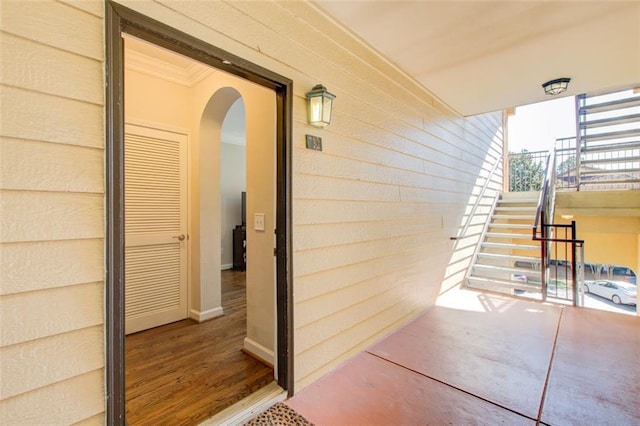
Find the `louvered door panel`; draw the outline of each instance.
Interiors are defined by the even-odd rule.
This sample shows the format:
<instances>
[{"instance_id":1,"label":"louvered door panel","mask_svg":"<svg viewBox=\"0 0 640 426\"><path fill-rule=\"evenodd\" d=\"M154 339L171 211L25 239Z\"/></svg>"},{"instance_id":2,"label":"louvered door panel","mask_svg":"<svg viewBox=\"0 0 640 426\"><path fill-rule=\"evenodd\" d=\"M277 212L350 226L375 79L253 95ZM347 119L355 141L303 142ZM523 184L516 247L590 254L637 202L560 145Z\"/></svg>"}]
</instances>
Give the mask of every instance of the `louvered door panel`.
<instances>
[{"instance_id":1,"label":"louvered door panel","mask_svg":"<svg viewBox=\"0 0 640 426\"><path fill-rule=\"evenodd\" d=\"M180 240L181 236L186 235L186 151L187 135L146 127L127 124L125 134L125 306L126 334L187 318L186 239Z\"/></svg>"}]
</instances>

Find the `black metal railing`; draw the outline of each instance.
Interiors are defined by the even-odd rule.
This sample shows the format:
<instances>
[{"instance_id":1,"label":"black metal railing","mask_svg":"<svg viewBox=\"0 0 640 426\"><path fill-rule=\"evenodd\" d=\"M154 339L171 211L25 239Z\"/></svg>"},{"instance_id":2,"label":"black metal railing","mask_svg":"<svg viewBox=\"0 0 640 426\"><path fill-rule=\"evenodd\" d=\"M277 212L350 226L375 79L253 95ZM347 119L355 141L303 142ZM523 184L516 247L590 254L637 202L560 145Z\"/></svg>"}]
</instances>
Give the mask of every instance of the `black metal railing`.
<instances>
[{"instance_id":1,"label":"black metal railing","mask_svg":"<svg viewBox=\"0 0 640 426\"><path fill-rule=\"evenodd\" d=\"M549 298L569 301L575 306L582 306L583 302L584 262L584 240L576 239L576 224L574 220L569 224L546 224L543 215L539 224L540 234L535 234L533 239L541 242L541 285L542 299L546 300ZM555 235L551 238L542 235Z\"/></svg>"},{"instance_id":2,"label":"black metal railing","mask_svg":"<svg viewBox=\"0 0 640 426\"><path fill-rule=\"evenodd\" d=\"M548 151L539 151L531 152L524 150L520 153L509 153L509 192L539 191L543 184L545 168L545 163L548 156Z\"/></svg>"},{"instance_id":3,"label":"black metal railing","mask_svg":"<svg viewBox=\"0 0 640 426\"><path fill-rule=\"evenodd\" d=\"M584 241L576 239L576 225L574 220L570 225L553 223L555 212L556 154L555 150L552 150L547 157L544 178L541 188L532 235L533 241L540 241L541 263L540 274L542 299L546 301L548 297L570 301L575 305L582 300L576 297L582 286L578 284L583 281L584 247Z\"/></svg>"}]
</instances>

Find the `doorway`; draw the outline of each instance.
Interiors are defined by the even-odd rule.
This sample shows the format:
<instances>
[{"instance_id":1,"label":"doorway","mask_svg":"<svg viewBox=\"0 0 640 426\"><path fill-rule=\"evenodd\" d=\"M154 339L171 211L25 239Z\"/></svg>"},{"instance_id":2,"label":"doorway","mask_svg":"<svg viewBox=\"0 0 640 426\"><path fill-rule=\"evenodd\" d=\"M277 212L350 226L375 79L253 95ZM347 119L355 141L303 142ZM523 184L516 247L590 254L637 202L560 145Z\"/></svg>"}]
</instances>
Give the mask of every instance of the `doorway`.
<instances>
[{"instance_id":1,"label":"doorway","mask_svg":"<svg viewBox=\"0 0 640 426\"><path fill-rule=\"evenodd\" d=\"M291 262L287 255L290 251L290 160L291 84L290 80L236 57L194 38L114 3L107 2L107 116L107 245L107 420L109 424L123 424L125 409L124 375L125 295L124 225L123 221L124 209L124 93L123 34L128 34L240 77L275 92L274 132L276 141L275 162L273 167L275 186L275 214L273 219L275 232L276 288L276 324L277 344L274 351L278 385L289 392L293 392L293 360L290 354L292 348L291 277ZM195 311L204 318L210 313L205 305L196 305ZM194 309L194 298L190 296L192 304L191 313Z\"/></svg>"}]
</instances>

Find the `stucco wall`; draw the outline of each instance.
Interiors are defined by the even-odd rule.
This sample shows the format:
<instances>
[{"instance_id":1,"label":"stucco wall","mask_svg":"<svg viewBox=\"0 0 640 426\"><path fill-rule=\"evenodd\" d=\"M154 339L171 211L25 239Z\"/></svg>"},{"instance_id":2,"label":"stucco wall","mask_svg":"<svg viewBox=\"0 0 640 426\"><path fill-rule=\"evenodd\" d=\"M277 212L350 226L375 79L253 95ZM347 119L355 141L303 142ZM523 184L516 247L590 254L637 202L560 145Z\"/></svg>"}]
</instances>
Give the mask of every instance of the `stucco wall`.
<instances>
[{"instance_id":1,"label":"stucco wall","mask_svg":"<svg viewBox=\"0 0 640 426\"><path fill-rule=\"evenodd\" d=\"M293 255L295 327L295 380L299 390L351 355L433 304L445 276L453 248L452 242L480 175L501 151L501 113L463 120L309 5L299 2L124 2L126 6L294 80L293 115ZM104 406L103 353L104 200L103 6L101 1L25 2L10 0L1 2L2 84L2 215L1 219L2 273L2 400L0 423L101 421ZM304 93L321 82L337 95L332 125L322 131L306 126ZM323 152L305 150L304 135L308 133L323 137ZM61 301L44 314L36 308L55 294ZM25 171L12 165L21 160Z\"/></svg>"},{"instance_id":2,"label":"stucco wall","mask_svg":"<svg viewBox=\"0 0 640 426\"><path fill-rule=\"evenodd\" d=\"M640 244L640 216L620 216L576 215L573 219L576 223L576 227L578 238L584 241L585 262L626 266L634 270L636 274L640 274L640 252L638 248ZM556 215L556 222L569 224L571 220L566 220Z\"/></svg>"}]
</instances>

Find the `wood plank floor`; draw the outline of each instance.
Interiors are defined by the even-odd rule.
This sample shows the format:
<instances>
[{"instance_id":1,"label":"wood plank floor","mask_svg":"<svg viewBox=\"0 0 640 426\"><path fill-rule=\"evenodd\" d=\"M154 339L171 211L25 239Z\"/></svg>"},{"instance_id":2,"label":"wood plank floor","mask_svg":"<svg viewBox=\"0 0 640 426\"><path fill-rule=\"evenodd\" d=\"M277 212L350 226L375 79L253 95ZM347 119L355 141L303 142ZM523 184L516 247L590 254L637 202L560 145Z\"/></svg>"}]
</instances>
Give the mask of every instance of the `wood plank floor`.
<instances>
[{"instance_id":1,"label":"wood plank floor","mask_svg":"<svg viewBox=\"0 0 640 426\"><path fill-rule=\"evenodd\" d=\"M273 381L273 369L240 351L246 334L246 313L245 272L228 270L222 272L222 298L225 315L200 325L189 319L126 336L126 415L129 425L195 425Z\"/></svg>"}]
</instances>

